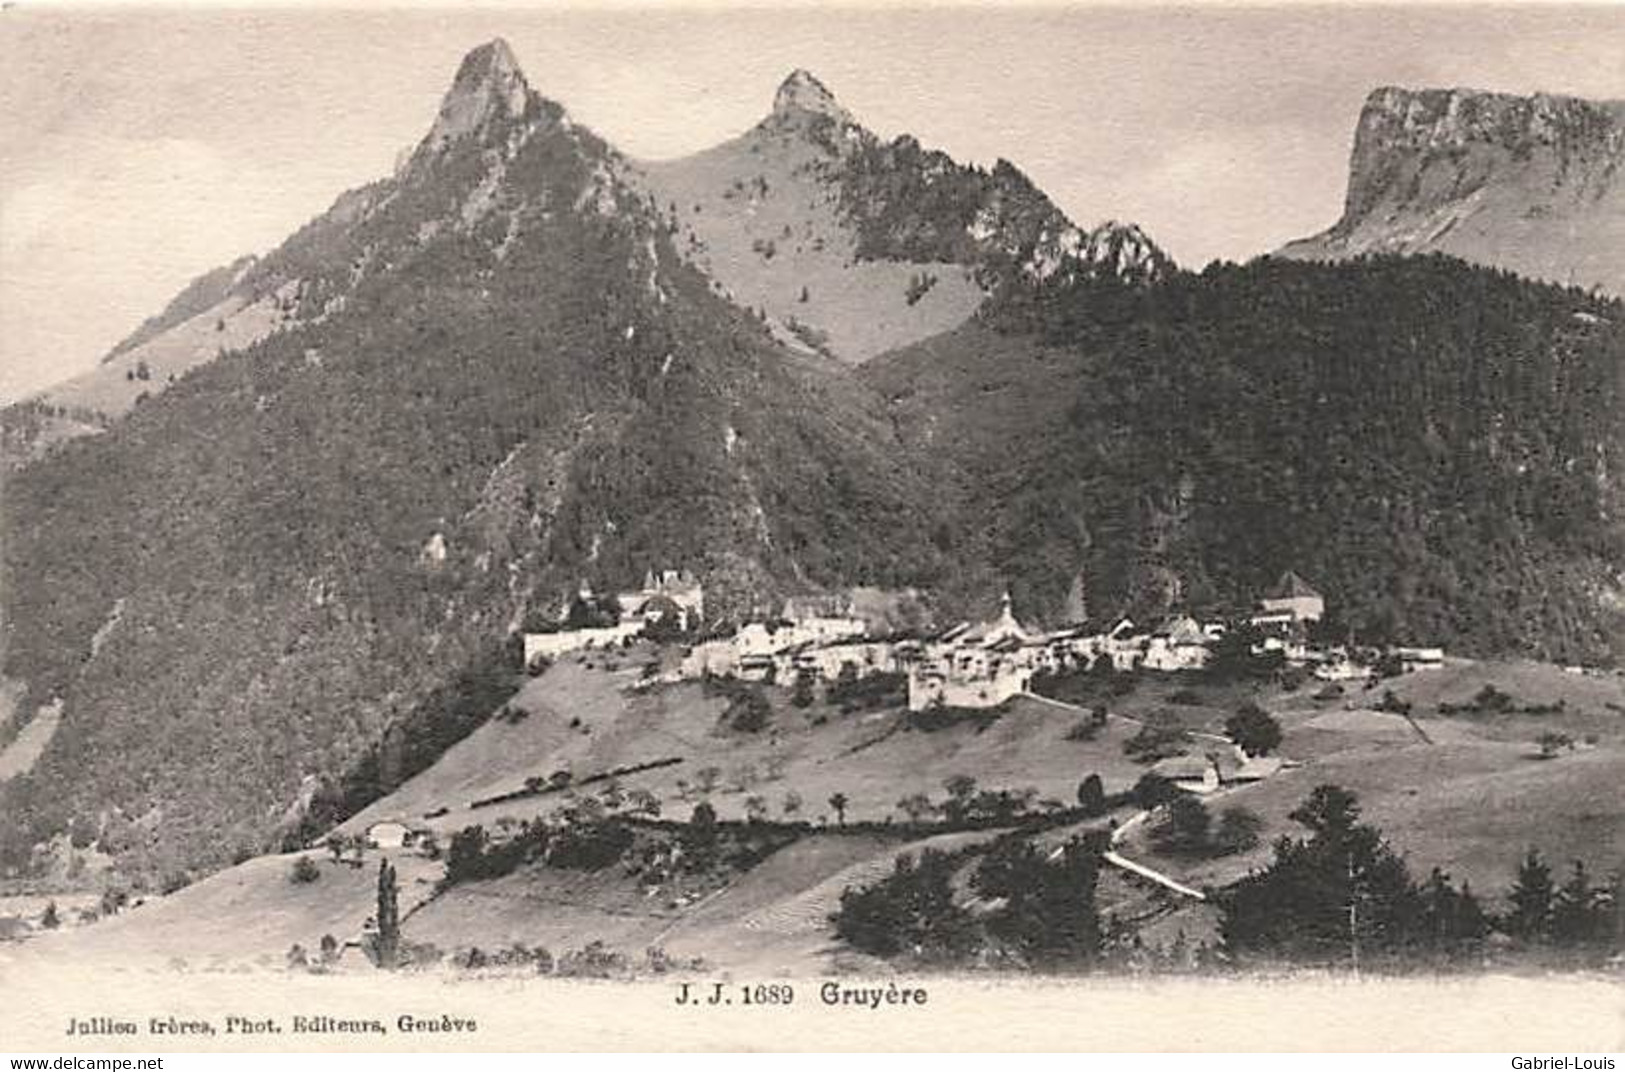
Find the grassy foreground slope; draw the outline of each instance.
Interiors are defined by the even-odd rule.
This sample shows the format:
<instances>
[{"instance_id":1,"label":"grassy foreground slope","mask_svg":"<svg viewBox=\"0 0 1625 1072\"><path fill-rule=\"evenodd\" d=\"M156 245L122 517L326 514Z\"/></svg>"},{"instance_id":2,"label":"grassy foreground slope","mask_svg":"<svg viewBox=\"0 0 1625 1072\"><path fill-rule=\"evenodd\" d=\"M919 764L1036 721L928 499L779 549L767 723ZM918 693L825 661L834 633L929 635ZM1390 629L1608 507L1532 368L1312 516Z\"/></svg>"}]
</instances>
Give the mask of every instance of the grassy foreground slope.
<instances>
[{"instance_id":1,"label":"grassy foreground slope","mask_svg":"<svg viewBox=\"0 0 1625 1072\"><path fill-rule=\"evenodd\" d=\"M1294 765L1269 780L1207 797L1211 809L1245 806L1265 823L1257 850L1212 861L1161 854L1140 826L1118 848L1124 855L1192 885L1223 885L1268 862L1273 838L1296 829L1287 816L1316 785L1332 782L1357 792L1365 812L1421 874L1439 865L1494 904L1521 853L1535 846L1559 868L1579 857L1599 876L1625 863L1625 815L1617 789L1625 764L1625 723L1619 678L1584 677L1532 663L1461 663L1383 683L1413 705L1409 717L1373 709L1384 689L1317 697L1317 685L1295 691L1149 676L1109 704L1114 714L1092 740L1071 739L1083 713L1054 701L1020 698L996 719L923 730L896 709L846 713L822 701L796 709L785 690L769 689L773 714L759 733L725 727L726 700L695 684L634 690L651 650L568 657L531 682L508 706L527 714L494 717L422 773L345 824L354 833L385 817L427 822L444 846L455 831L477 822L489 831L556 810L569 795L548 792L475 808L473 801L522 788L527 779L563 770L579 781L611 769L673 757L684 762L619 778L622 788L652 792L666 819L684 821L702 797L725 819L742 818L751 797L762 798L769 820L809 820L812 828L742 867L651 881L625 860L592 872L528 862L500 878L464 882L432 897L443 865L398 852L406 938L446 951L543 946L558 954L597 942L637 960L649 948L731 971L815 973L863 965L834 939L828 920L844 889L874 882L900 853L968 847L997 832L930 833L903 824L898 801L918 792L941 802L947 777L965 774L987 788L1036 788L1039 797L1067 801L1083 775L1099 771L1109 792L1128 788L1147 768L1125 756L1122 744L1161 711L1195 734L1188 750L1207 751L1227 712L1250 698L1269 708L1286 729L1281 751ZM290 945L355 937L370 912L379 850L368 850L360 869L322 858L317 882L291 883L292 855L260 857L111 920L37 941L41 951L66 948L90 960L278 965ZM1147 943L1212 937L1213 912L1114 871L1102 889L1102 910L1143 925ZM1517 709L1488 717L1437 708L1471 702L1488 682L1516 697ZM1577 747L1541 760L1534 740L1543 732L1567 733ZM1051 849L1077 830L1063 826L1040 836ZM839 824L828 799L845 795L847 826ZM695 788L707 766L719 771L708 793ZM803 807L784 815L791 794Z\"/></svg>"},{"instance_id":2,"label":"grassy foreground slope","mask_svg":"<svg viewBox=\"0 0 1625 1072\"><path fill-rule=\"evenodd\" d=\"M1206 801L1213 812L1236 805L1256 812L1265 822L1260 848L1249 854L1215 860L1189 860L1158 853L1143 827L1130 837L1126 851L1193 884L1225 885L1270 860L1270 845L1280 834L1304 834L1287 816L1317 784L1334 783L1357 791L1365 818L1381 829L1419 875L1439 866L1495 903L1509 885L1518 859L1533 847L1558 869L1582 858L1593 874L1604 875L1625 865L1625 804L1619 789L1625 770L1625 684L1619 677L1583 677L1527 661L1506 663L1453 663L1442 670L1411 673L1384 685L1411 707L1411 720L1372 709L1383 690L1351 692L1347 699L1317 703L1304 696L1276 706L1286 734L1280 752L1302 764L1263 783L1223 791ZM1511 712L1441 714L1438 705L1467 705L1487 684L1507 691L1520 708ZM1536 740L1544 733L1562 733L1576 745L1544 760ZM1529 713L1558 704L1563 709Z\"/></svg>"}]
</instances>

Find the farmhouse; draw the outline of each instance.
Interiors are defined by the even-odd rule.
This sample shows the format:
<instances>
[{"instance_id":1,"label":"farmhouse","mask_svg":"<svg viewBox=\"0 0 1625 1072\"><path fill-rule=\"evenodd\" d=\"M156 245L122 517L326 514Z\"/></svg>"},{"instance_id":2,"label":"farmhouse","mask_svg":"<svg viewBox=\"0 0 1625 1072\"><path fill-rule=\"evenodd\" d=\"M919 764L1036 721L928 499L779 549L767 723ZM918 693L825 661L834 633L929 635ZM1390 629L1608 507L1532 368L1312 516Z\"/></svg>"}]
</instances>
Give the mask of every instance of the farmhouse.
<instances>
[{"instance_id":1,"label":"farmhouse","mask_svg":"<svg viewBox=\"0 0 1625 1072\"><path fill-rule=\"evenodd\" d=\"M365 840L368 847L383 849L404 849L414 847L425 833L429 832L429 828L421 824L394 820L383 820L372 824L366 829Z\"/></svg>"},{"instance_id":2,"label":"farmhouse","mask_svg":"<svg viewBox=\"0 0 1625 1072\"><path fill-rule=\"evenodd\" d=\"M1285 763L1279 756L1251 756L1238 746L1228 750L1218 750L1202 755L1184 755L1165 758L1150 769L1181 790L1202 795L1211 794L1227 786L1244 785L1265 780L1279 772Z\"/></svg>"},{"instance_id":3,"label":"farmhouse","mask_svg":"<svg viewBox=\"0 0 1625 1072\"><path fill-rule=\"evenodd\" d=\"M1264 780L1276 774L1282 769L1284 762L1279 756L1253 756L1237 746L1228 752L1220 751L1209 755L1208 759L1216 771L1222 785L1234 785L1247 784Z\"/></svg>"},{"instance_id":4,"label":"farmhouse","mask_svg":"<svg viewBox=\"0 0 1625 1072\"><path fill-rule=\"evenodd\" d=\"M1177 788L1184 791L1203 795L1215 792L1221 787L1220 771L1213 758L1206 756L1183 755L1166 758L1153 765L1152 772L1166 779Z\"/></svg>"}]
</instances>

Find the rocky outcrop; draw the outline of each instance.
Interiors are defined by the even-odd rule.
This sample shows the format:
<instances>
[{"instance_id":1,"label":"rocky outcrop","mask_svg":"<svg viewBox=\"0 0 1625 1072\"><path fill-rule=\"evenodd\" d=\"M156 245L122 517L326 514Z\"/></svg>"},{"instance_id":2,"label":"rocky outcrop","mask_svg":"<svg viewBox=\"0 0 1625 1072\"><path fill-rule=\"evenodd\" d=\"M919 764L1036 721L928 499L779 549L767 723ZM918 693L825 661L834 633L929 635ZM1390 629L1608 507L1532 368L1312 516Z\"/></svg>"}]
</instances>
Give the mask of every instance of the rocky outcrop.
<instances>
[{"instance_id":1,"label":"rocky outcrop","mask_svg":"<svg viewBox=\"0 0 1625 1072\"><path fill-rule=\"evenodd\" d=\"M1411 90L1384 86L1370 94L1355 131L1344 215L1324 233L1287 245L1280 254L1301 259L1338 259L1366 254L1442 252L1552 282L1601 287L1617 295L1625 290L1625 104L1542 94L1526 97L1458 89Z\"/></svg>"}]
</instances>

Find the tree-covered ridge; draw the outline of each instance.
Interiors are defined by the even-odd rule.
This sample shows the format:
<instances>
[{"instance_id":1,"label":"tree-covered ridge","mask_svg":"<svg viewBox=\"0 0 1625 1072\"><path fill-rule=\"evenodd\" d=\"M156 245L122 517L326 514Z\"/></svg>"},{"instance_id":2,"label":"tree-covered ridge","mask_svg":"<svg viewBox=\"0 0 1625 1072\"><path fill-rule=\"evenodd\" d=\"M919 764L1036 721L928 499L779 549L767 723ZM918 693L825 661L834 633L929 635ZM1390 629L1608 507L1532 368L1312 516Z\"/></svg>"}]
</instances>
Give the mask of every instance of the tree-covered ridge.
<instances>
[{"instance_id":1,"label":"tree-covered ridge","mask_svg":"<svg viewBox=\"0 0 1625 1072\"><path fill-rule=\"evenodd\" d=\"M1245 607L1285 567L1311 577L1348 624L1372 639L1441 642L1468 652L1520 652L1574 660L1605 660L1620 644L1619 594L1625 547L1620 519L1625 310L1621 304L1437 257L1318 266L1268 260L1180 275L1149 292L1072 288L1005 303L946 357L951 371L917 353L893 355L866 372L904 418L967 473L961 517L987 519L988 532L976 537L991 573L1003 572L1029 606L1058 608L1082 568L1094 610L1156 613L1178 604L1219 609Z\"/></svg>"}]
</instances>

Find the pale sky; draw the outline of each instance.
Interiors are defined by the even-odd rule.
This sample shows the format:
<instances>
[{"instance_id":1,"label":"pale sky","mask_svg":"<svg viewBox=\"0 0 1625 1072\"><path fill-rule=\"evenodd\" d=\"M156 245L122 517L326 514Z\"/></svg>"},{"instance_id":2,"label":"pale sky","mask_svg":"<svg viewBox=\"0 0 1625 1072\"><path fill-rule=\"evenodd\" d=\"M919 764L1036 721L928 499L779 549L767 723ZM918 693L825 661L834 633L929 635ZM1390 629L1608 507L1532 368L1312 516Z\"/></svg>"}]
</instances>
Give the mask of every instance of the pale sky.
<instances>
[{"instance_id":1,"label":"pale sky","mask_svg":"<svg viewBox=\"0 0 1625 1072\"><path fill-rule=\"evenodd\" d=\"M812 69L859 120L886 138L906 131L968 163L1012 159L1080 225L1111 218L1137 221L1183 265L1249 257L1331 224L1341 209L1352 130L1364 96L1377 85L1447 86L1625 99L1625 5L1413 8L942 7L908 10L863 6L762 9L515 8L326 11L300 6L193 9L37 7L25 2L0 14L0 400L79 373L195 276L247 252L266 252L345 190L389 173L398 152L425 133L463 53L495 35L508 39L532 85L634 158L681 156L739 133L766 113L778 82L795 67Z\"/></svg>"}]
</instances>

